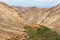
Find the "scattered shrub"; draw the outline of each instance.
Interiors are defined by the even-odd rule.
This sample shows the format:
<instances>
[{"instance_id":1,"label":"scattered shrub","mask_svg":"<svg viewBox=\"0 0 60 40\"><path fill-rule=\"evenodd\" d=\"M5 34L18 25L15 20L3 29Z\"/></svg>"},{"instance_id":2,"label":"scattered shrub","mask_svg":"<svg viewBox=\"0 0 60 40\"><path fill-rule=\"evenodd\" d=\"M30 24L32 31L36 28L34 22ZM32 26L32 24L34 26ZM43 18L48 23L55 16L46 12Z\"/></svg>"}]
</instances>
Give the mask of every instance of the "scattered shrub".
<instances>
[{"instance_id":1,"label":"scattered shrub","mask_svg":"<svg viewBox=\"0 0 60 40\"><path fill-rule=\"evenodd\" d=\"M42 25L40 25L40 28L36 30L35 30L30 27L26 25L25 28L27 33L29 34L30 38L26 40L60 40L60 35L59 35L55 32L53 32L49 29Z\"/></svg>"}]
</instances>

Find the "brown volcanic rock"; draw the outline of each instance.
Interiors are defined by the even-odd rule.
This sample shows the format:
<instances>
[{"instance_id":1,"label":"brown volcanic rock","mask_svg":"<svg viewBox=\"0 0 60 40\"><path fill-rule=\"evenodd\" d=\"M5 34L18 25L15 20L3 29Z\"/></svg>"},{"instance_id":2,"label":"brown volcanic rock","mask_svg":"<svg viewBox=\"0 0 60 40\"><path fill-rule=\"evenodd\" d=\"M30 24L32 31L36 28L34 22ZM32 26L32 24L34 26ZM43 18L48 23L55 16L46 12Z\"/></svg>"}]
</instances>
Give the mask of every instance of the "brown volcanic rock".
<instances>
[{"instance_id":1,"label":"brown volcanic rock","mask_svg":"<svg viewBox=\"0 0 60 40\"><path fill-rule=\"evenodd\" d=\"M13 40L16 39L17 36L18 40L20 40L22 36L22 38L24 38L24 35L26 36L28 34L24 32L26 30L24 29L24 24L26 23L23 21L23 19L18 15L18 12L4 3L2 3L0 2L0 38L1 40L9 40L10 39L10 40ZM24 34L24 35L21 35ZM25 34L26 34L26 35ZM14 38L13 37L14 37ZM12 38L13 38L13 39ZM23 40L23 39L22 40Z\"/></svg>"}]
</instances>

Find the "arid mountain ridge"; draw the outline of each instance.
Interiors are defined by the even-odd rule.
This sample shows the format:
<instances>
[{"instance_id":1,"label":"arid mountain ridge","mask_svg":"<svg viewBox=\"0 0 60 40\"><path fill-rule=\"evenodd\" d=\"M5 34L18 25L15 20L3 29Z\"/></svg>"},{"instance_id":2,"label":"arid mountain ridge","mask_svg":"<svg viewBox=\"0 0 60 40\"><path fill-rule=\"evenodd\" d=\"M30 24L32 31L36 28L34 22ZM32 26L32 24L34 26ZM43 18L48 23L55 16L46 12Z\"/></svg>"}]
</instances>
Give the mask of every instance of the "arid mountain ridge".
<instances>
[{"instance_id":1,"label":"arid mountain ridge","mask_svg":"<svg viewBox=\"0 0 60 40\"><path fill-rule=\"evenodd\" d=\"M31 7L27 8L19 7L12 6L12 7L7 5L7 4L0 2L0 40L4 40L14 38L12 37L16 38L14 36L18 35L20 40L24 40L22 38L20 39L21 34L23 38L24 37L22 34L26 35L24 36L28 35L28 34L23 31L25 31L24 26L25 24L29 24L27 25L31 24L33 28L34 26L33 25L35 25L35 26L38 25L43 25L47 27L48 28L49 28L54 31L58 33L59 35L60 33L60 4L54 7L48 9L44 8L39 8L33 7L29 8ZM39 26L37 26L37 27L38 27Z\"/></svg>"},{"instance_id":2,"label":"arid mountain ridge","mask_svg":"<svg viewBox=\"0 0 60 40\"><path fill-rule=\"evenodd\" d=\"M0 40L9 40L9 39L14 40L14 38L16 38L16 36L19 36L19 38L20 40L23 40L23 37L24 35L26 35L26 33L22 31L25 31L24 26L25 23L24 23L23 19L18 15L18 12L14 9L6 4L4 3L0 3ZM20 37L22 35L22 38ZM24 34L23 36L22 34ZM11 39L12 37L13 39ZM13 37L15 37L13 38Z\"/></svg>"},{"instance_id":3,"label":"arid mountain ridge","mask_svg":"<svg viewBox=\"0 0 60 40\"><path fill-rule=\"evenodd\" d=\"M46 26L51 29L52 29L60 34L60 24L59 26L60 22L59 23L60 20L60 4L59 4L54 7L48 9L44 8L39 8L33 7L29 9L21 14L20 14L24 20L25 20L31 24L32 24L45 25ZM19 11L21 10L16 10ZM18 8L17 7L17 9L18 9Z\"/></svg>"}]
</instances>

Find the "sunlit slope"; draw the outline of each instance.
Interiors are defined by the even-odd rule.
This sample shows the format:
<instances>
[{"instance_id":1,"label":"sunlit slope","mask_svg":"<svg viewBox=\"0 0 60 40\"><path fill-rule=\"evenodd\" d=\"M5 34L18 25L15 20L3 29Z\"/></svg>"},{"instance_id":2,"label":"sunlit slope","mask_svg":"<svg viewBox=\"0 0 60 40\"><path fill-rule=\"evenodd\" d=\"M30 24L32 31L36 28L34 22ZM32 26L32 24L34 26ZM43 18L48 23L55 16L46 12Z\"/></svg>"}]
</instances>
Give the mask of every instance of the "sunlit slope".
<instances>
[{"instance_id":1,"label":"sunlit slope","mask_svg":"<svg viewBox=\"0 0 60 40\"><path fill-rule=\"evenodd\" d=\"M34 19L35 16L38 21L37 17L38 18L37 16L41 13L42 13L42 11L46 10L42 8L32 8L27 11L21 14L22 18L31 23L35 23L33 24L37 23L32 21L36 21Z\"/></svg>"},{"instance_id":2,"label":"sunlit slope","mask_svg":"<svg viewBox=\"0 0 60 40\"><path fill-rule=\"evenodd\" d=\"M0 3L0 40L7 40L7 39L11 39L12 37L14 37L13 39L16 38L15 36L18 36L19 39L21 38L20 36L24 36L22 34L26 34L25 32L22 31L25 31L25 29L23 28L24 27L24 25L25 24L22 18L19 16L17 11L5 4L5 3ZM23 40L22 38L21 40ZM22 37L23 38L23 37Z\"/></svg>"},{"instance_id":3,"label":"sunlit slope","mask_svg":"<svg viewBox=\"0 0 60 40\"><path fill-rule=\"evenodd\" d=\"M53 30L60 34L60 4L57 5L57 6L47 9L42 8L38 8L34 7L29 9L29 10L26 11L21 14L22 18L31 24L35 24L33 25L37 24L40 25L44 25Z\"/></svg>"},{"instance_id":4,"label":"sunlit slope","mask_svg":"<svg viewBox=\"0 0 60 40\"><path fill-rule=\"evenodd\" d=\"M32 7L26 7L14 6L10 6L19 12L19 14L21 14L26 11L30 9Z\"/></svg>"},{"instance_id":5,"label":"sunlit slope","mask_svg":"<svg viewBox=\"0 0 60 40\"><path fill-rule=\"evenodd\" d=\"M48 9L40 8L33 7L26 11L21 14L22 18L31 24L34 24L31 26L33 27L33 25L38 24L39 25L44 25L53 30L59 33L60 33L60 4L59 4L56 6Z\"/></svg>"}]
</instances>

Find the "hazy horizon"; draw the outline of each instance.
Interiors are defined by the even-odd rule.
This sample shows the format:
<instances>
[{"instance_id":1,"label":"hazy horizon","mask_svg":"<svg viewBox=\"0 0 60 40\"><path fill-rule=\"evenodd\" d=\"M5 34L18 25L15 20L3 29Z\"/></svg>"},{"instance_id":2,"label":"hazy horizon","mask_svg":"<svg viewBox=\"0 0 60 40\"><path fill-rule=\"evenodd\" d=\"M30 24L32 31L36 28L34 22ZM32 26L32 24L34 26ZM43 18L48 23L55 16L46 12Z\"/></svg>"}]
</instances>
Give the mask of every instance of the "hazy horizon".
<instances>
[{"instance_id":1,"label":"hazy horizon","mask_svg":"<svg viewBox=\"0 0 60 40\"><path fill-rule=\"evenodd\" d=\"M9 5L14 6L18 6L27 7L31 7L35 6L41 8L48 8L58 5L60 2L60 0L0 0L0 2L3 2L8 4Z\"/></svg>"}]
</instances>

